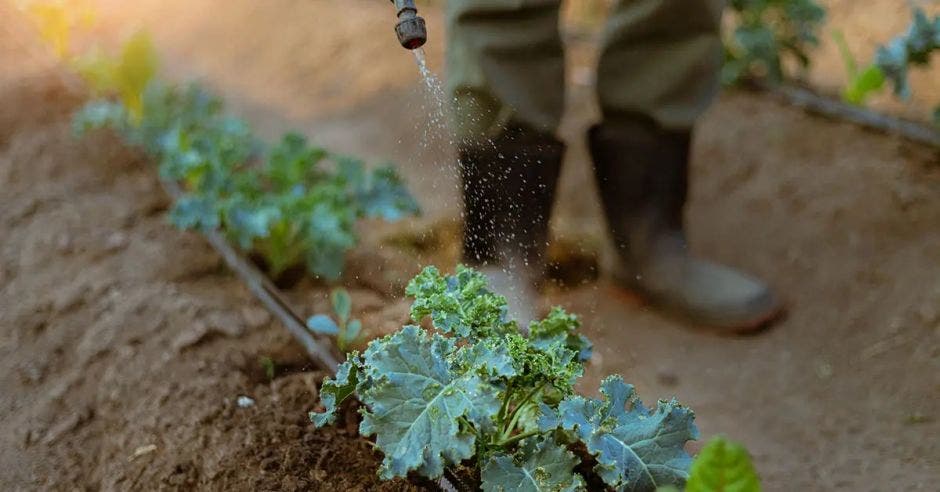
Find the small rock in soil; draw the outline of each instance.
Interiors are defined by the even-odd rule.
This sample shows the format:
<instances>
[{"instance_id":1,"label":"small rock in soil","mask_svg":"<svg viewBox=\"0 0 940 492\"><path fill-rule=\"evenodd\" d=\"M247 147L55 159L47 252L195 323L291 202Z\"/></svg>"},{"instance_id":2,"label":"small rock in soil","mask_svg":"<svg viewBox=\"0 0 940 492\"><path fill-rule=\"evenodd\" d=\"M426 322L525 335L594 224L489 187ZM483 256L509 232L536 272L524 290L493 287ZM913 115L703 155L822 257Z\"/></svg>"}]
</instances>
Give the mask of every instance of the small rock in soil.
<instances>
[{"instance_id":1,"label":"small rock in soil","mask_svg":"<svg viewBox=\"0 0 940 492\"><path fill-rule=\"evenodd\" d=\"M157 450L157 446L154 444L149 444L136 448L131 458L131 459L135 459L140 457L151 453Z\"/></svg>"},{"instance_id":2,"label":"small rock in soil","mask_svg":"<svg viewBox=\"0 0 940 492\"><path fill-rule=\"evenodd\" d=\"M236 401L237 405L241 408L249 408L255 406L255 400L247 396L242 395L238 397Z\"/></svg>"}]
</instances>

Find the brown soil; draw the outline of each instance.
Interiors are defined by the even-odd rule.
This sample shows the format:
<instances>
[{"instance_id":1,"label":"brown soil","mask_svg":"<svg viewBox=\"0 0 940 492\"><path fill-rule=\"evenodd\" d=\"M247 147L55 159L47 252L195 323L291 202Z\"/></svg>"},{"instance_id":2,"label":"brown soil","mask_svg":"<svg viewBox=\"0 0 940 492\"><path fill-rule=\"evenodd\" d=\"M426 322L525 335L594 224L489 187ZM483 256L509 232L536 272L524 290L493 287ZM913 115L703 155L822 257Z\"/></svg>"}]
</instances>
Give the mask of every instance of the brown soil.
<instances>
[{"instance_id":1,"label":"brown soil","mask_svg":"<svg viewBox=\"0 0 940 492\"><path fill-rule=\"evenodd\" d=\"M302 352L248 294L200 237L169 228L163 214L167 206L150 165L106 136L78 142L69 135L68 114L81 98L73 80L60 72L0 2L0 490L140 490L165 489L272 490L400 490L406 483L379 484L373 476L379 457L345 425L314 432L304 414L315 406L318 374L306 372ZM695 409L704 436L724 433L750 447L767 490L933 490L940 469L940 409L940 177L937 152L838 122L820 120L752 94L728 93L706 117L697 139L689 222L695 251L767 277L790 301L790 317L770 332L742 339L714 337L621 299L606 282L585 274L582 287L554 292L550 299L580 313L598 349L582 388L590 393L603 373L622 372L648 400L675 395ZM266 135L297 127L333 149L397 161L427 210L426 219L394 227L365 227L366 243L352 254L345 282L353 291L357 314L377 333L395 330L407 316L407 301L398 298L402 284L427 260L448 268L456 258L457 187L448 149L428 120L413 63L388 34L392 23L387 2L306 0L97 1L103 7L98 35L118 38L139 24L153 32L172 78L203 77ZM555 236L575 247L558 248L590 269L606 243L586 157L581 135L596 113L583 75L593 62L593 47L583 43L572 46L570 111L561 133L572 144L554 224ZM290 297L306 314L326 309L325 288L305 280ZM441 67L440 12L428 7L432 66ZM260 359L270 356L281 369L272 382L265 376ZM238 396L254 398L254 407L237 407ZM838 19L855 18L847 6Z\"/></svg>"}]
</instances>

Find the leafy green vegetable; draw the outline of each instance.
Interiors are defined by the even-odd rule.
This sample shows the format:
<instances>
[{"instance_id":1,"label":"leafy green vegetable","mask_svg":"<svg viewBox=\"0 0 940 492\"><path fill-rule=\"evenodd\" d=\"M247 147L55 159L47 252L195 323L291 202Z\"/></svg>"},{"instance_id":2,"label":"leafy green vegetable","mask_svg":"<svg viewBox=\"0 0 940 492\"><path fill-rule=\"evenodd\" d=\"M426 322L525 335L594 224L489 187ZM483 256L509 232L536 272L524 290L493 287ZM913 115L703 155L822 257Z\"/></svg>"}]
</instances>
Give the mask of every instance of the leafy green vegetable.
<instances>
[{"instance_id":1,"label":"leafy green vegetable","mask_svg":"<svg viewBox=\"0 0 940 492\"><path fill-rule=\"evenodd\" d=\"M446 276L430 266L411 281L406 291L414 298L411 314L416 323L429 316L436 331L430 334L417 326L407 326L395 334L371 342L363 356L353 355L342 367L336 379L323 383L323 412L310 415L318 427L332 421L337 405L354 391L364 406L360 434L375 437L377 449L385 455L380 472L382 478L402 477L413 471L433 479L443 474L444 468L472 459L481 471L484 490L582 490L586 481L574 470L579 461L565 446L581 440L598 461L597 474L618 490L652 490L657 485L683 485L691 460L683 449L685 442L696 437L692 412L674 402L661 402L655 411L647 410L620 378L608 378L601 389L608 397L603 401L575 396L573 388L590 350L590 342L577 332L580 320L557 307L543 320L530 324L527 335L519 332L515 321L507 319L506 299L488 290L484 275L459 265L454 275Z\"/></svg>"},{"instance_id":2,"label":"leafy green vegetable","mask_svg":"<svg viewBox=\"0 0 940 492\"><path fill-rule=\"evenodd\" d=\"M573 453L549 439L527 439L521 443L520 460L509 455L499 454L492 456L482 470L482 489L487 492L517 491L522 492L574 491L584 488L584 481L580 476L572 471L579 461Z\"/></svg>"},{"instance_id":3,"label":"leafy green vegetable","mask_svg":"<svg viewBox=\"0 0 940 492\"><path fill-rule=\"evenodd\" d=\"M744 447L720 437L715 437L705 446L692 464L690 475L686 485L686 492L757 492L761 491L759 479L755 471L748 454Z\"/></svg>"},{"instance_id":4,"label":"leafy green vegetable","mask_svg":"<svg viewBox=\"0 0 940 492\"><path fill-rule=\"evenodd\" d=\"M793 58L803 69L809 65L808 48L819 43L817 32L826 16L825 10L814 0L733 0L729 3L736 17L736 27L725 41L725 65L722 72L722 81L727 84L734 84L751 77L757 77L779 82L784 79L784 59Z\"/></svg>"},{"instance_id":5,"label":"leafy green vegetable","mask_svg":"<svg viewBox=\"0 0 940 492\"><path fill-rule=\"evenodd\" d=\"M452 372L446 356L457 350L455 341L438 335L429 335L416 326L409 326L381 342L371 344L364 356L364 373L372 382L360 391L360 397L371 404L368 412L364 412L360 430L363 435L376 435L376 445L386 454L379 472L384 479L405 475L413 469L426 476L435 477L442 475L445 464L454 464L473 456L476 440L472 427L484 429L499 410L498 389L473 371Z\"/></svg>"},{"instance_id":6,"label":"leafy green vegetable","mask_svg":"<svg viewBox=\"0 0 940 492\"><path fill-rule=\"evenodd\" d=\"M209 230L219 228L244 249L256 251L265 259L270 274L276 276L296 265L305 264L312 274L331 281L342 275L345 253L356 244L355 223L362 218L379 218L391 221L419 213L419 207L393 168L387 165L368 170L361 160L330 153L309 143L305 137L290 132L269 149L254 136L246 122L225 114L223 102L196 85L183 88L166 85L154 80L157 58L147 35L140 32L130 39L116 60L99 55L87 61L86 75L103 97L90 102L76 114L73 125L78 135L101 127L115 130L129 143L141 147L157 160L161 177L181 182L189 195L174 205L169 217L180 228ZM358 331L362 325L355 323L352 331ZM110 95L119 96L119 101L109 100Z\"/></svg>"}]
</instances>

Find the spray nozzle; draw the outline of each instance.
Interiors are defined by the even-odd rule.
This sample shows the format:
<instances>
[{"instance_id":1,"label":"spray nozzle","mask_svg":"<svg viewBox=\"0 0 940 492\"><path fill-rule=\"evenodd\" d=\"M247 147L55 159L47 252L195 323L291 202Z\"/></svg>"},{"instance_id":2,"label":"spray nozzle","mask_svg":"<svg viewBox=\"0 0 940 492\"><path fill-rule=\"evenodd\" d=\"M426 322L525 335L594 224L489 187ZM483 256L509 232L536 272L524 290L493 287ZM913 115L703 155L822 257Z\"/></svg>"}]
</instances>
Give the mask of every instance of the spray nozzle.
<instances>
[{"instance_id":1,"label":"spray nozzle","mask_svg":"<svg viewBox=\"0 0 940 492\"><path fill-rule=\"evenodd\" d=\"M395 28L396 33L399 41L403 47L409 50L413 50L424 45L427 39L427 31L424 19L417 15L417 9L414 0L390 0L394 3L399 21Z\"/></svg>"}]
</instances>

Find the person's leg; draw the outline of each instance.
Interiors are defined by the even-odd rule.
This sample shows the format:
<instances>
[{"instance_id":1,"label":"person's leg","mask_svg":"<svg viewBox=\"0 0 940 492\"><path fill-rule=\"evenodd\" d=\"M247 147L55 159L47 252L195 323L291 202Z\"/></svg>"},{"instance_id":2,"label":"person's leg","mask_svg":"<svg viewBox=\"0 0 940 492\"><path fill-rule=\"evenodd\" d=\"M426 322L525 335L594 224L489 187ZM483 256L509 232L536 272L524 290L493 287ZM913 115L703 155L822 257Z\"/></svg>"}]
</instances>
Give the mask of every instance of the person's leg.
<instances>
[{"instance_id":1,"label":"person's leg","mask_svg":"<svg viewBox=\"0 0 940 492\"><path fill-rule=\"evenodd\" d=\"M509 298L513 313L525 324L535 313L536 286L544 272L544 259L552 201L565 147L554 136L562 114L564 94L564 58L558 27L560 0L461 0L447 2L448 38L447 70L448 88L454 98L458 149L463 186L465 223L464 260L485 270L497 291Z\"/></svg>"},{"instance_id":2,"label":"person's leg","mask_svg":"<svg viewBox=\"0 0 940 492\"><path fill-rule=\"evenodd\" d=\"M604 120L590 130L589 141L600 193L620 261L616 280L656 304L700 323L730 331L743 331L763 326L780 312L779 302L763 282L740 272L690 256L683 230L683 210L686 202L692 127L717 93L721 57L720 20L723 0L621 0L610 19L598 72L598 94Z\"/></svg>"},{"instance_id":3,"label":"person's leg","mask_svg":"<svg viewBox=\"0 0 940 492\"><path fill-rule=\"evenodd\" d=\"M670 130L689 130L715 97L719 88L719 77L722 61L722 47L720 35L721 14L726 0L619 0L612 11L604 33L604 45L598 68L597 89L599 101L605 122L614 123L624 120L632 121L637 115L653 120L659 127Z\"/></svg>"},{"instance_id":4,"label":"person's leg","mask_svg":"<svg viewBox=\"0 0 940 492\"><path fill-rule=\"evenodd\" d=\"M447 33L447 87L455 102L457 137L463 142L496 137L511 122L544 134L553 135L559 125L564 103L564 58L558 23L560 0L459 0L446 3Z\"/></svg>"}]
</instances>

